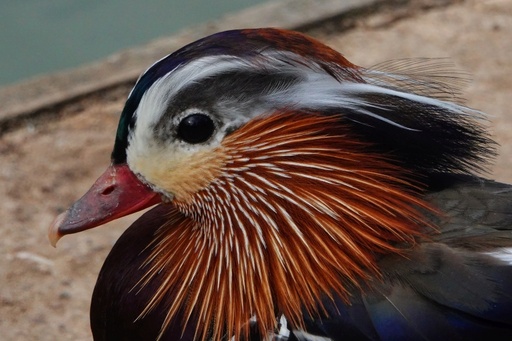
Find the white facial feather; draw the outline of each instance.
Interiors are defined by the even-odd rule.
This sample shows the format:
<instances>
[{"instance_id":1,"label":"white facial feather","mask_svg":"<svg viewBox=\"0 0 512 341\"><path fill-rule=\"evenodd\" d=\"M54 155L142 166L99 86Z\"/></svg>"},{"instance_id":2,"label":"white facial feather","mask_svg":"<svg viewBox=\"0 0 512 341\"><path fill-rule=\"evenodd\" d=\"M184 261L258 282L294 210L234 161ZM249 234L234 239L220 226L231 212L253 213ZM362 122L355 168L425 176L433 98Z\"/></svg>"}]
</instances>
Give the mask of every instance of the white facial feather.
<instances>
[{"instance_id":1,"label":"white facial feather","mask_svg":"<svg viewBox=\"0 0 512 341\"><path fill-rule=\"evenodd\" d=\"M367 83L358 83L345 80L340 82L327 72L316 62L298 63L304 58L290 52L261 51L263 60L244 59L234 56L225 55L203 57L178 67L155 82L144 94L137 109L137 129L146 130L153 127L165 112L169 104L185 87L211 77L233 71L248 72L252 70L264 69L287 75L292 75L301 80L289 86L274 86L261 97L260 106L250 108L249 112L239 112L237 107L231 107L229 111L221 113L229 122L238 121L238 126L259 115L283 108L294 109L322 110L336 108L353 110L364 115L369 115L394 125L402 126L370 111L372 107L382 109L378 104L366 101L362 96L368 94L382 94L406 99L424 105L434 106L461 115L467 115L478 116L479 112L457 104L408 92L403 92L396 89L393 83L396 77L389 75L389 86L386 86L386 76L375 79L371 70L363 70L362 74L364 79ZM233 89L234 96L238 89ZM417 82L419 87L424 83ZM407 77L400 74L401 78ZM413 83L414 79L409 80Z\"/></svg>"},{"instance_id":2,"label":"white facial feather","mask_svg":"<svg viewBox=\"0 0 512 341\"><path fill-rule=\"evenodd\" d=\"M153 83L143 95L135 113L136 121L134 129L131 133L127 157L130 166L141 157L148 159L148 155L152 155L156 158L154 162L172 157L184 158L198 151L220 145L228 130L235 129L258 116L282 110L305 110L314 111L337 110L341 113L345 110L372 117L388 124L407 130L415 130L378 113L395 110L389 103L383 104L367 99L375 95L399 98L416 103L424 107L438 108L448 115L482 117L480 112L455 103L421 95L428 83L423 79L418 81L419 94L411 93L411 86L402 91L396 87L396 78L391 73L388 78L382 72L377 79L373 70L360 69L361 76L367 83L346 80L340 81L324 70L325 66L311 60L304 63L303 57L290 52L269 50L260 52L259 57L243 58L227 55L206 56L179 66ZM214 102L218 111L215 117L218 125L213 137L204 144L189 145L179 140L167 141L165 146L155 135L155 126L161 122L162 115L169 111L169 106L186 87L216 76L231 72L249 73L261 70L290 77L296 81L280 84L270 84L259 93L240 95L239 89L233 88L233 94L219 94L218 98L207 99ZM173 118L174 124L168 129L174 129L185 111ZM335 73L338 66L329 65ZM414 77L407 83L414 84ZM400 74L400 79L404 79L404 75ZM401 101L391 101L396 104Z\"/></svg>"}]
</instances>

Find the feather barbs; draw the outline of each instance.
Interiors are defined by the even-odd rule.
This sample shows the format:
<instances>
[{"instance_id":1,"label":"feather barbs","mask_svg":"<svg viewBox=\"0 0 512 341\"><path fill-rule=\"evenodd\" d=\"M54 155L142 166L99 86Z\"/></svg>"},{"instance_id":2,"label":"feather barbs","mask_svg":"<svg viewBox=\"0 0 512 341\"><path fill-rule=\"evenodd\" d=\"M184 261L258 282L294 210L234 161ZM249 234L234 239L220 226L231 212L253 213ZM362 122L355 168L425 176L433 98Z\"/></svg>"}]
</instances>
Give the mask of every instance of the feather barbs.
<instances>
[{"instance_id":1,"label":"feather barbs","mask_svg":"<svg viewBox=\"0 0 512 341\"><path fill-rule=\"evenodd\" d=\"M300 328L303 324L303 307L313 317L325 312L320 302L334 293L349 300L349 288L358 287L367 280L380 275L376 263L379 254L401 252L415 243L429 225L423 218L421 211L429 208L420 198L421 189L407 172L387 157L368 152L368 145L351 135L338 116L309 113L285 112L256 118L226 137L216 152L224 161L212 181L185 201L175 200L171 209L173 218L161 229L153 244L153 255L147 262L146 273L139 285L146 285L157 273L164 272L166 278L143 314L153 309L167 296L173 297L162 331L180 310L185 310L184 324L191 318L196 319L198 338L219 340L223 335L234 335L236 340L249 332L248 319L256 315L260 334L265 335L277 327L276 315L283 313L291 324Z\"/></svg>"}]
</instances>

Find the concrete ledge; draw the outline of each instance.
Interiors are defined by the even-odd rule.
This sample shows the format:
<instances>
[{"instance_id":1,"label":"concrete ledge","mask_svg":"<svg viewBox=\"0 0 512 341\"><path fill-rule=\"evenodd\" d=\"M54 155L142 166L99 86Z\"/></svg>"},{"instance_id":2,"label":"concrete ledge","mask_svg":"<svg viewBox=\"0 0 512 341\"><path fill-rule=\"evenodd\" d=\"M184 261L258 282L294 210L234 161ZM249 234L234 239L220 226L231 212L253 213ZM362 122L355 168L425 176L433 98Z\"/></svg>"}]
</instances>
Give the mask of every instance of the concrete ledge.
<instances>
[{"instance_id":1,"label":"concrete ledge","mask_svg":"<svg viewBox=\"0 0 512 341\"><path fill-rule=\"evenodd\" d=\"M70 70L39 77L0 89L0 134L18 127L36 118L50 116L60 108L90 95L105 93L118 87L131 85L145 68L153 62L182 46L201 37L218 31L236 28L273 26L291 29L308 29L334 18L346 17L352 21L384 7L430 6L435 7L457 2L457 0L289 0L280 0L259 5L224 17L215 21L186 29L177 34L168 37L157 39L147 44L121 51L101 60Z\"/></svg>"}]
</instances>

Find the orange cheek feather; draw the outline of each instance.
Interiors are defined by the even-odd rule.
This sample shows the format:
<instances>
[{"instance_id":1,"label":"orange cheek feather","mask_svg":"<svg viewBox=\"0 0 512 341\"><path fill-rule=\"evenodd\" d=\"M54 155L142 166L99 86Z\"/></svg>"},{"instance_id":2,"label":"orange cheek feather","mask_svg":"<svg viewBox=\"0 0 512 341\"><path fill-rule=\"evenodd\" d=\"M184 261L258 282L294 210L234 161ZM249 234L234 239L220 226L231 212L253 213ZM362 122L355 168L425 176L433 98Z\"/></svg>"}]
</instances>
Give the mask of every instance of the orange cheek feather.
<instances>
[{"instance_id":1,"label":"orange cheek feather","mask_svg":"<svg viewBox=\"0 0 512 341\"><path fill-rule=\"evenodd\" d=\"M431 210L420 198L422 189L408 180L409 175L384 157L368 153L368 146L352 137L337 117L295 113L285 113L255 119L225 138L221 147L173 164L178 170L171 175L164 167L151 174L156 184L173 191L175 198L168 225L162 227L153 244L153 256L147 262L147 271L139 285L146 285L160 272L166 272L166 278L142 315L156 307L166 295L174 295L174 300L165 320L169 323L180 309L186 309L185 321L194 315L198 320L197 336L219 338L224 334L239 336L248 333L247 319L255 315L262 335L276 328L276 312L283 313L292 324L300 328L303 324L302 307L314 316L322 312L321 297L332 297L332 292L348 299L349 287L356 288L372 277L380 277L375 261L381 253L405 253L429 227L419 210Z\"/></svg>"}]
</instances>

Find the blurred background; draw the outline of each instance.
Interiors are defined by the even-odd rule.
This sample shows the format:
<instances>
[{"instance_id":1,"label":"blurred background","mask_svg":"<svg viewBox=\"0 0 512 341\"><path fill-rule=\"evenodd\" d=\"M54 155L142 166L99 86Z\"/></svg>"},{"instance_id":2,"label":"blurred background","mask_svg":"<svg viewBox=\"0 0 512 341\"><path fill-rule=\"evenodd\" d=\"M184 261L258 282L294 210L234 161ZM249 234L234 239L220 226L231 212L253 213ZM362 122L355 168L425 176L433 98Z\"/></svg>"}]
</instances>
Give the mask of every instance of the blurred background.
<instances>
[{"instance_id":1,"label":"blurred background","mask_svg":"<svg viewBox=\"0 0 512 341\"><path fill-rule=\"evenodd\" d=\"M48 1L34 0L15 1L11 0L0 0L0 87L15 82L38 75L75 67L80 65L109 55L120 50L145 43L156 38L170 35L185 27L219 18L228 13L237 11L270 0L186 0L87 0L52 0Z\"/></svg>"},{"instance_id":2,"label":"blurred background","mask_svg":"<svg viewBox=\"0 0 512 341\"><path fill-rule=\"evenodd\" d=\"M512 183L512 115L510 111L512 88L512 0L224 0L220 1L206 0L0 0L0 340L75 341L90 341L89 308L92 292L99 270L112 246L135 217L126 217L99 228L63 238L56 249L50 246L46 236L51 221L85 192L108 165L116 128L126 97L138 75L157 59L198 38L225 29L245 27L277 26L301 30L341 52L352 62L362 66L371 66L388 60L420 57L447 58L473 79L462 90L469 106L488 113L492 135L500 145L498 157L486 177Z\"/></svg>"}]
</instances>

